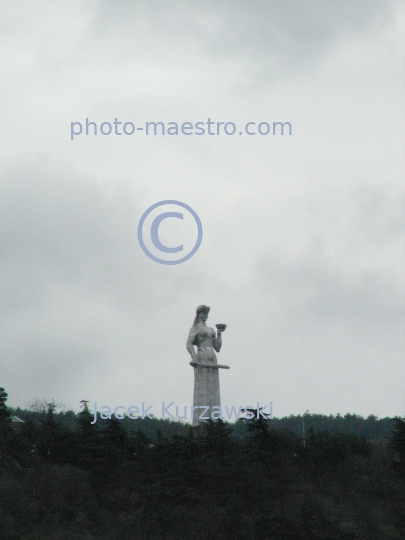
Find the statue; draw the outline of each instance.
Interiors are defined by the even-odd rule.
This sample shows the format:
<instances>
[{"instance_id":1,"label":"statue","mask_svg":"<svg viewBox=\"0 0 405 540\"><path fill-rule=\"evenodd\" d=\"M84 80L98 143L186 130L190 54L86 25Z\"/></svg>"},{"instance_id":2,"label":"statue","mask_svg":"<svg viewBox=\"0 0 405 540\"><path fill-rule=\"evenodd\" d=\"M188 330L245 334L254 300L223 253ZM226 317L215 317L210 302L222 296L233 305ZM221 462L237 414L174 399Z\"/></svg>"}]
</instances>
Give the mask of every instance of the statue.
<instances>
[{"instance_id":1,"label":"statue","mask_svg":"<svg viewBox=\"0 0 405 540\"><path fill-rule=\"evenodd\" d=\"M200 408L194 409L193 416L193 426L196 426L205 420L199 419L199 415L211 418L211 413L219 410L212 411L212 406L220 407L219 368L229 369L229 366L218 364L215 352L219 353L222 345L222 333L226 328L226 324L216 324L217 334L213 328L208 327L206 323L210 309L208 306L202 305L196 309L196 316L193 325L190 330L186 347L192 359L190 364L194 369L194 389L193 406ZM197 346L197 351L193 347Z\"/></svg>"}]
</instances>

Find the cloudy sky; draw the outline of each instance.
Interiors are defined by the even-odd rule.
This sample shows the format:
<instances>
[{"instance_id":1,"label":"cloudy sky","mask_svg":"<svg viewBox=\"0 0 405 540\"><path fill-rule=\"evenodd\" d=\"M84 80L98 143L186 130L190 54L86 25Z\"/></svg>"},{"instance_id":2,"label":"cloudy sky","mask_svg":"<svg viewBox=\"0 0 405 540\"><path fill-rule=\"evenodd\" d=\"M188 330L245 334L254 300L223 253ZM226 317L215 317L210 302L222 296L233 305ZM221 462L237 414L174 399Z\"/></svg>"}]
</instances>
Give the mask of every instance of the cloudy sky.
<instances>
[{"instance_id":1,"label":"cloudy sky","mask_svg":"<svg viewBox=\"0 0 405 540\"><path fill-rule=\"evenodd\" d=\"M403 64L404 4L398 0L279 0L225 1L101 0L38 1L1 0L0 57L0 254L1 321L0 342L0 385L6 388L11 406L25 406L35 398L53 399L77 411L82 398L111 406L147 403L159 417L162 401L192 405L193 374L185 344L198 304L211 305L209 324L227 323L218 360L232 367L220 374L223 405L272 404L275 416L310 413L392 416L405 414L404 276L405 272L404 215L404 79ZM180 200L198 212L204 230L202 245L193 257L179 265L158 264L146 256L138 244L137 225L146 208L162 200ZM141 130L132 136L70 135L71 122L85 123L86 118L97 123L120 121L142 126L147 122L232 122L238 127L235 135L147 136ZM194 233L192 221L168 220L160 226L161 240L167 245L187 244ZM290 122L293 135L238 135L247 122L279 122Z\"/></svg>"}]
</instances>

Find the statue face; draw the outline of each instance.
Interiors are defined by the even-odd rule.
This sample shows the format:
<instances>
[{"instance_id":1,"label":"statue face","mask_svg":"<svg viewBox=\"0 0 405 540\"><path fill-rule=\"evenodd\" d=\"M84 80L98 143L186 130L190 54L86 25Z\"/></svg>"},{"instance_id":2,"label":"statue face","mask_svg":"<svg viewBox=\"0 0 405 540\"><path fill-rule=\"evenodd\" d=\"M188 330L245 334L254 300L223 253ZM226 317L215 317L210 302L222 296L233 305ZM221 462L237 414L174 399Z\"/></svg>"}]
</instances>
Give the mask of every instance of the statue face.
<instances>
[{"instance_id":1,"label":"statue face","mask_svg":"<svg viewBox=\"0 0 405 540\"><path fill-rule=\"evenodd\" d=\"M204 311L202 311L201 313L200 311L199 318L205 322L207 320L208 316L208 312Z\"/></svg>"}]
</instances>

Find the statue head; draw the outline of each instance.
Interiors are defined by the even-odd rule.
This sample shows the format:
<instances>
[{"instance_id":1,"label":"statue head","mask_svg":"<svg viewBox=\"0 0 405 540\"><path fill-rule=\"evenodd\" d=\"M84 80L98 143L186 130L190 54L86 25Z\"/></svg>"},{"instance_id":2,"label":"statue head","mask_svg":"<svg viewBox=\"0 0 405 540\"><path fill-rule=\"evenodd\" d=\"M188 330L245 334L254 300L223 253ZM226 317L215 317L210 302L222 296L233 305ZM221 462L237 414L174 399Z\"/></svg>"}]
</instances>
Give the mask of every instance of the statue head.
<instances>
[{"instance_id":1,"label":"statue head","mask_svg":"<svg viewBox=\"0 0 405 540\"><path fill-rule=\"evenodd\" d=\"M211 308L205 305L201 305L197 307L196 312L196 316L194 321L193 326L196 326L200 320L200 317L204 322L207 320L210 309Z\"/></svg>"}]
</instances>

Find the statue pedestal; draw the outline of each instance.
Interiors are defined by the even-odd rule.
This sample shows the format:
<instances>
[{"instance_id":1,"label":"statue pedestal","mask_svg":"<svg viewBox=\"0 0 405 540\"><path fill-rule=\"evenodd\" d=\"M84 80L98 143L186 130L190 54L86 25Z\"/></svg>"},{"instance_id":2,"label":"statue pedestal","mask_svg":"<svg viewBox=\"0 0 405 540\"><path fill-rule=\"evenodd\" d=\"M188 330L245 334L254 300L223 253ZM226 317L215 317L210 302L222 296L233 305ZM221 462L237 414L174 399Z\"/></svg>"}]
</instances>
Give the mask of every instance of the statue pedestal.
<instances>
[{"instance_id":1,"label":"statue pedestal","mask_svg":"<svg viewBox=\"0 0 405 540\"><path fill-rule=\"evenodd\" d=\"M193 410L193 426L197 426L208 419L212 419L212 413L218 416L219 409L213 409L213 407L221 407L219 376L219 369L229 369L229 366L217 364L200 363L194 366L194 386L193 407L200 407Z\"/></svg>"}]
</instances>

